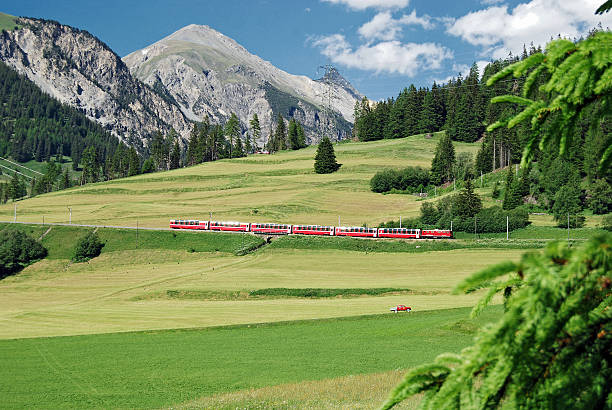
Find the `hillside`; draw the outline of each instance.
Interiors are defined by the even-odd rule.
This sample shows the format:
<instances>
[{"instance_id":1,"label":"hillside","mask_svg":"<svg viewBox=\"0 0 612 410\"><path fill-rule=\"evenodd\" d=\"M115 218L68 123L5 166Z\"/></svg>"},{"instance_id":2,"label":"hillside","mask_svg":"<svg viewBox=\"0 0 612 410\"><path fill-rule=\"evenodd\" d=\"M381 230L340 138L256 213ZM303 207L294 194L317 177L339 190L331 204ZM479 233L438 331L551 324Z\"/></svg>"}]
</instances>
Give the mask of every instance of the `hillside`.
<instances>
[{"instance_id":1,"label":"hillside","mask_svg":"<svg viewBox=\"0 0 612 410\"><path fill-rule=\"evenodd\" d=\"M418 215L420 203L413 195L383 195L370 192L369 181L376 172L384 168L417 165L429 168L438 136L430 139L418 134L408 138L361 143L335 144L338 161L344 165L335 174L319 175L313 172L315 147L296 151L213 162L176 170L87 185L28 199L17 203L19 221L41 222L43 214L47 222L64 222L68 220L67 206L72 207L73 223L93 223L113 225L136 225L136 221L142 226L165 227L171 218L208 218L211 211L215 219L272 222L337 224L339 216L343 225L376 224L383 221ZM13 203L0 206L0 220L13 221ZM478 149L478 144L456 143L457 152L474 152Z\"/></svg>"},{"instance_id":2,"label":"hillside","mask_svg":"<svg viewBox=\"0 0 612 410\"><path fill-rule=\"evenodd\" d=\"M262 128L261 146L270 133L279 113L286 118L293 117L305 126L308 139L312 142L317 142L323 132L335 139L343 139L350 135L355 102L361 99L359 92L335 70L331 70L320 80L314 81L305 76L292 75L281 70L270 63L251 53L235 41L209 27L192 24L183 28L150 46L134 52L123 58L133 75L160 92L167 94L178 103L185 115L192 120L200 121L207 116L214 122L226 122L231 112L236 113L246 130L253 114L258 114ZM333 112L325 109L330 102Z\"/></svg>"},{"instance_id":3,"label":"hillside","mask_svg":"<svg viewBox=\"0 0 612 410\"><path fill-rule=\"evenodd\" d=\"M189 123L180 110L178 106L131 76L129 70L118 56L104 43L88 32L53 21L28 18L17 18L19 30L3 31L0 37L0 60L26 76L45 92L59 100L81 111L121 139L138 148L143 146L150 135L157 130L167 131L172 127L186 138L190 130Z\"/></svg>"}]
</instances>

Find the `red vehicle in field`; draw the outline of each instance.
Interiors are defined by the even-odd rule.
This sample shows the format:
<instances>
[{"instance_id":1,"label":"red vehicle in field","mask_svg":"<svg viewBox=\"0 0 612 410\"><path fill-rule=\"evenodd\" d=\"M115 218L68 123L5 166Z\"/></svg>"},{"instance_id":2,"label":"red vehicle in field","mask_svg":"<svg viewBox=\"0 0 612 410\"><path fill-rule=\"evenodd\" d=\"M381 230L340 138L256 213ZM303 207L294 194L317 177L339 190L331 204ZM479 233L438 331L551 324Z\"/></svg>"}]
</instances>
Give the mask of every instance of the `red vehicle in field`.
<instances>
[{"instance_id":1,"label":"red vehicle in field","mask_svg":"<svg viewBox=\"0 0 612 410\"><path fill-rule=\"evenodd\" d=\"M374 238L377 237L377 228L353 227L335 227L335 235L338 236L362 237L370 237Z\"/></svg>"},{"instance_id":2,"label":"red vehicle in field","mask_svg":"<svg viewBox=\"0 0 612 410\"><path fill-rule=\"evenodd\" d=\"M208 230L209 225L208 221L190 220L170 220L170 228L177 229L187 229L204 230Z\"/></svg>"},{"instance_id":3,"label":"red vehicle in field","mask_svg":"<svg viewBox=\"0 0 612 410\"><path fill-rule=\"evenodd\" d=\"M232 222L227 222L211 221L209 227L210 225L210 230L217 231L222 231L243 232L249 232L250 228L250 223Z\"/></svg>"},{"instance_id":4,"label":"red vehicle in field","mask_svg":"<svg viewBox=\"0 0 612 410\"><path fill-rule=\"evenodd\" d=\"M421 231L421 238L426 239L432 239L449 238L453 238L453 234L451 230L444 230L432 229L426 230L428 229L424 229L422 230Z\"/></svg>"},{"instance_id":5,"label":"red vehicle in field","mask_svg":"<svg viewBox=\"0 0 612 410\"><path fill-rule=\"evenodd\" d=\"M321 235L334 236L334 226L306 225L292 225L292 234L315 235Z\"/></svg>"},{"instance_id":6,"label":"red vehicle in field","mask_svg":"<svg viewBox=\"0 0 612 410\"><path fill-rule=\"evenodd\" d=\"M411 311L411 307L403 305L398 305L389 309L393 312L395 313L404 312L409 312Z\"/></svg>"},{"instance_id":7,"label":"red vehicle in field","mask_svg":"<svg viewBox=\"0 0 612 410\"><path fill-rule=\"evenodd\" d=\"M290 234L292 225L284 224L262 223L251 223L251 232L255 233L266 234Z\"/></svg>"},{"instance_id":8,"label":"red vehicle in field","mask_svg":"<svg viewBox=\"0 0 612 410\"><path fill-rule=\"evenodd\" d=\"M392 238L413 239L420 239L420 229L396 228L378 228L378 238Z\"/></svg>"}]
</instances>

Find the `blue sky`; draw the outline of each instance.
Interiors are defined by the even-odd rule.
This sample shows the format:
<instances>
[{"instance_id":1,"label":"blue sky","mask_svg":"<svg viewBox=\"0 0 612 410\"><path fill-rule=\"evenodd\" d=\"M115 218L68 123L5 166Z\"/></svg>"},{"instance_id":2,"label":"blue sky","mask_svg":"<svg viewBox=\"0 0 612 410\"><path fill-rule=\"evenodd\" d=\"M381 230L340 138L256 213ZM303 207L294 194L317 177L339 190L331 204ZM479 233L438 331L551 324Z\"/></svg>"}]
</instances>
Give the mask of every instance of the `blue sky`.
<instances>
[{"instance_id":1,"label":"blue sky","mask_svg":"<svg viewBox=\"0 0 612 410\"><path fill-rule=\"evenodd\" d=\"M491 59L520 51L525 43L544 44L552 36L578 37L600 22L606 27L612 27L612 13L596 17L593 12L604 0L470 0L466 1L388 0L243 0L239 1L199 0L111 0L101 1L79 0L20 0L1 6L0 11L14 15L51 19L89 31L105 42L121 56L145 47L189 24L207 25L234 39L250 51L288 72L316 78L323 73L317 67L332 63L360 91L373 100L396 96L401 89L412 83L418 86L429 86L434 80L442 81L467 70L473 62L485 63Z\"/></svg>"}]
</instances>

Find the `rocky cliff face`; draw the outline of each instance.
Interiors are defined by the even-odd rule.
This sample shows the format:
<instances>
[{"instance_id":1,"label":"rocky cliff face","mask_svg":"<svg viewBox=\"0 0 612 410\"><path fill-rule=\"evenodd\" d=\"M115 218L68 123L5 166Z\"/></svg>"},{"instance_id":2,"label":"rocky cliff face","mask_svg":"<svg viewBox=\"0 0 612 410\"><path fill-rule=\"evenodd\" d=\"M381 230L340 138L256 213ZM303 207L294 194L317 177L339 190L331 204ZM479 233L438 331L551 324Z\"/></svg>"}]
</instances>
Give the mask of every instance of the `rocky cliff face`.
<instances>
[{"instance_id":1,"label":"rocky cliff face","mask_svg":"<svg viewBox=\"0 0 612 410\"><path fill-rule=\"evenodd\" d=\"M3 31L0 35L0 59L26 76L47 93L64 102L81 109L87 116L103 125L122 140L137 147L145 147L150 136L156 129L166 133L172 126L182 137L187 138L191 127L184 114L171 97L158 92L133 77L124 63L110 48L89 33L51 21L22 18L17 21L23 28L9 32Z\"/></svg>"},{"instance_id":2,"label":"rocky cliff face","mask_svg":"<svg viewBox=\"0 0 612 410\"><path fill-rule=\"evenodd\" d=\"M336 70L330 70L322 80L313 81L307 77L288 74L249 52L233 40L206 26L190 25L150 46L129 55L123 59L133 75L161 93L169 96L180 106L183 113L192 120L199 121L206 116L213 122L224 122L233 111L237 114L245 131L254 113L258 115L262 128L262 138L259 142L260 147L272 131L278 112L286 118L293 117L304 125L309 142L317 142L323 133L334 139L344 139L350 135L354 104L361 96Z\"/></svg>"}]
</instances>

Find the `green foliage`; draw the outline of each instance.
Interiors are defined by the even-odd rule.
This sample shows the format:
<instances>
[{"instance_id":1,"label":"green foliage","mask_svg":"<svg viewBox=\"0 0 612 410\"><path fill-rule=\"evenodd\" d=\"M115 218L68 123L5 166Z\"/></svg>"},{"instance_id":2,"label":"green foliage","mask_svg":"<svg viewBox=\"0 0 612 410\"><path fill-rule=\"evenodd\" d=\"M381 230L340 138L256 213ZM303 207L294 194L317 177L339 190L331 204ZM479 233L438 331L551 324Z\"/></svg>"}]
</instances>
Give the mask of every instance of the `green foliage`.
<instances>
[{"instance_id":1,"label":"green foliage","mask_svg":"<svg viewBox=\"0 0 612 410\"><path fill-rule=\"evenodd\" d=\"M317 150L315 158L314 169L316 173L321 174L333 173L339 169L341 165L337 163L333 146L328 137L324 137L319 144Z\"/></svg>"},{"instance_id":2,"label":"green foliage","mask_svg":"<svg viewBox=\"0 0 612 410\"><path fill-rule=\"evenodd\" d=\"M612 188L606 180L600 179L591 184L587 193L589 194L588 205L594 214L606 214L612 211Z\"/></svg>"},{"instance_id":3,"label":"green foliage","mask_svg":"<svg viewBox=\"0 0 612 410\"><path fill-rule=\"evenodd\" d=\"M404 293L409 291L409 289L401 288L304 288L267 288L265 289L260 289L249 292L249 296L262 296L285 297L310 298L329 298L341 296L350 297L367 295L370 296L377 296L392 293Z\"/></svg>"},{"instance_id":4,"label":"green foliage","mask_svg":"<svg viewBox=\"0 0 612 410\"><path fill-rule=\"evenodd\" d=\"M472 181L468 179L464 188L460 193L455 196L453 206L453 214L462 217L472 217L480 212L482 208L482 202L480 198L473 190Z\"/></svg>"},{"instance_id":5,"label":"green foliage","mask_svg":"<svg viewBox=\"0 0 612 410\"><path fill-rule=\"evenodd\" d=\"M0 279L17 272L29 264L36 260L43 258L47 255L47 251L39 242L32 238L22 231L6 228L0 231Z\"/></svg>"},{"instance_id":6,"label":"green foliage","mask_svg":"<svg viewBox=\"0 0 612 410\"><path fill-rule=\"evenodd\" d=\"M602 220L601 224L602 228L608 231L612 231L612 214L610 214L603 217Z\"/></svg>"},{"instance_id":7,"label":"green foliage","mask_svg":"<svg viewBox=\"0 0 612 410\"><path fill-rule=\"evenodd\" d=\"M479 331L473 346L464 349L460 355L440 355L432 364L418 367L409 372L382 408L387 409L416 393L425 392L420 408L430 409L463 407L470 408L562 408L571 403L571 407L581 409L606 408L610 404L612 389L609 381L612 377L612 300L610 296L610 273L612 269L612 235L594 237L578 249L571 249L564 243L552 243L543 254L526 254L518 264L508 263L491 267L468 278L456 288L461 292L484 286L504 292L506 296L506 310L500 321Z\"/></svg>"},{"instance_id":8,"label":"green foliage","mask_svg":"<svg viewBox=\"0 0 612 410\"><path fill-rule=\"evenodd\" d=\"M445 133L441 138L437 145L431 167L431 179L432 183L439 185L445 182L453 181L453 168L456 161L454 148L450 136Z\"/></svg>"},{"instance_id":9,"label":"green foliage","mask_svg":"<svg viewBox=\"0 0 612 410\"><path fill-rule=\"evenodd\" d=\"M584 217L577 215L582 212L582 208L581 197L582 193L579 187L575 184L568 184L561 187L557 192L555 196L555 202L552 209L553 214L558 226L562 227L567 226L569 216L570 227L580 227L584 225Z\"/></svg>"},{"instance_id":10,"label":"green foliage","mask_svg":"<svg viewBox=\"0 0 612 410\"><path fill-rule=\"evenodd\" d=\"M101 251L104 246L104 243L100 241L100 240L96 232L90 232L84 236L78 241L74 250L74 255L72 260L76 262L84 262L89 260L100 255Z\"/></svg>"},{"instance_id":11,"label":"green foliage","mask_svg":"<svg viewBox=\"0 0 612 410\"><path fill-rule=\"evenodd\" d=\"M238 157L242 156L244 152L236 152L236 145L240 139L241 132L240 123L239 119L234 112L232 112L230 118L226 123L224 132L229 141L229 158Z\"/></svg>"},{"instance_id":12,"label":"green foliage","mask_svg":"<svg viewBox=\"0 0 612 410\"><path fill-rule=\"evenodd\" d=\"M500 194L499 185L499 181L496 180L492 191L492 198L496 199L499 198Z\"/></svg>"},{"instance_id":13,"label":"green foliage","mask_svg":"<svg viewBox=\"0 0 612 410\"><path fill-rule=\"evenodd\" d=\"M19 162L25 162L35 159L40 162L49 160L53 155L71 155L75 171L83 151L87 147L93 146L99 153L101 162L112 156L120 144L118 139L100 125L91 120L78 109L62 103L45 93L26 77L18 73L0 61L0 157L10 157Z\"/></svg>"},{"instance_id":14,"label":"green foliage","mask_svg":"<svg viewBox=\"0 0 612 410\"><path fill-rule=\"evenodd\" d=\"M394 190L414 192L418 191L419 187L423 188L429 185L430 176L428 171L420 167L408 167L400 170L388 169L377 172L370 181L371 191L380 193L387 192Z\"/></svg>"},{"instance_id":15,"label":"green foliage","mask_svg":"<svg viewBox=\"0 0 612 410\"><path fill-rule=\"evenodd\" d=\"M595 107L588 120L590 128L598 128L603 119L610 116L609 108L612 103L612 55L609 51L612 40L612 33L605 31L599 31L576 43L563 39L554 40L548 44L545 54L537 53L502 70L488 80L487 84L492 85L508 75L519 77L529 70L535 69L524 87L523 98L508 95L494 99L493 103L516 103L526 107L508 121L503 121L489 126L488 130L492 131L501 125L511 128L522 122L530 123L532 130L531 136L525 147L521 165L524 166L533 159L537 142L542 151L548 146L556 147L560 155L565 155L571 146L576 135L577 124L583 110ZM612 140L608 138L600 157L600 169L606 169L612 160ZM548 80L539 89L539 93L536 99L528 99L536 76L546 73Z\"/></svg>"}]
</instances>

